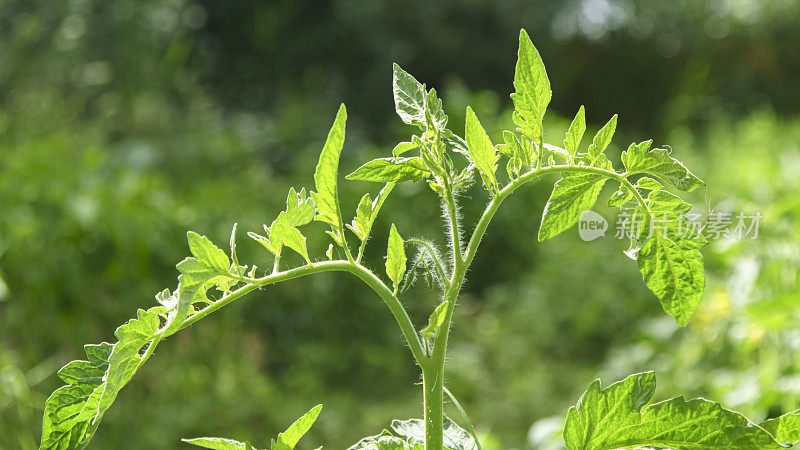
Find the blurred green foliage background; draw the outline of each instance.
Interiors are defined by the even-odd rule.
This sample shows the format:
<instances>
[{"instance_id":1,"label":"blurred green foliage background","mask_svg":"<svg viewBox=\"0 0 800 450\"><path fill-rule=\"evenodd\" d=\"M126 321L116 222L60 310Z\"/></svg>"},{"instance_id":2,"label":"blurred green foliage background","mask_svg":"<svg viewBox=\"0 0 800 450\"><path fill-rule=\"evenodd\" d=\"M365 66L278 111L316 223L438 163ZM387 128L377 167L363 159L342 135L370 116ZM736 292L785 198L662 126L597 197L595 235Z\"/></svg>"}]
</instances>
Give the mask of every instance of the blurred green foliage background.
<instances>
[{"instance_id":1,"label":"blurred green foliage background","mask_svg":"<svg viewBox=\"0 0 800 450\"><path fill-rule=\"evenodd\" d=\"M188 254L183 233L189 228L225 243L234 220L245 230L257 230L279 213L289 186L311 187L314 164L339 102L346 102L350 115L341 171L350 171L369 158L383 156L411 132L394 115L390 82L393 61L442 93L451 124L459 130L469 103L497 141L501 128L511 126L509 99L519 28L527 28L545 60L554 92L544 140L560 143L569 117L584 103L595 127L617 112L621 117L612 155L634 141L653 137L657 145L669 145L709 186L708 203L716 211L762 215L757 240L717 239L705 251L708 283L704 302L690 326L680 329L666 316L613 235L613 215L601 198L596 209L611 221L610 235L587 244L572 231L541 245L534 238L550 183L525 188L499 213L477 257L457 314L450 352L447 384L469 411L488 448L557 448L561 417L594 377L610 382L636 371L656 369L660 385L657 397L703 395L740 410L755 420L800 408L800 295L797 271L800 258L800 1L687 0L447 1L352 1L33 0L24 2L0 1L0 449L33 449L38 445L44 399L59 385L55 372L66 361L81 357L82 344L113 340L113 330L162 289L175 286L175 263ZM261 444L317 402L327 405L305 444L340 449L386 425L391 418L421 416L418 374L387 309L353 278L324 275L261 290L165 342L109 411L93 443L94 448L175 449L181 436L224 435ZM374 235L384 236L393 221L403 234L438 239L440 211L432 193L420 183L395 189ZM403 299L416 323L422 325L438 299L420 283ZM363 191L380 187L349 181L340 187L345 209L353 210ZM462 198L465 218L475 220L487 200L477 189ZM249 263L267 261L255 245L241 241L240 253ZM376 237L366 258L377 270L382 266L383 243ZM312 238L309 250L319 258L328 243ZM703 211L706 198L698 191L691 200Z\"/></svg>"}]
</instances>

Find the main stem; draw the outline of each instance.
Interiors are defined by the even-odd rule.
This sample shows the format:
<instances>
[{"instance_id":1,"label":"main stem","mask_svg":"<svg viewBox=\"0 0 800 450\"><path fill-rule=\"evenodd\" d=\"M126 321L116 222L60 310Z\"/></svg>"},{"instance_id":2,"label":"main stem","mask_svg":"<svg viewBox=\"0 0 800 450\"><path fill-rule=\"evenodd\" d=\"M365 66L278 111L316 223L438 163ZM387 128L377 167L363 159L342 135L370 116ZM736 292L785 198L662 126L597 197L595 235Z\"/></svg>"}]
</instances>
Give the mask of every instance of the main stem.
<instances>
[{"instance_id":1,"label":"main stem","mask_svg":"<svg viewBox=\"0 0 800 450\"><path fill-rule=\"evenodd\" d=\"M433 365L423 369L422 373L423 377L424 407L425 433L425 446L426 450L441 450L443 446L443 367L435 367Z\"/></svg>"},{"instance_id":2,"label":"main stem","mask_svg":"<svg viewBox=\"0 0 800 450\"><path fill-rule=\"evenodd\" d=\"M465 272L464 256L460 239L460 227L457 210L457 206L452 189L448 186L444 200L450 226L450 236L453 258L453 272L445 290L443 301L448 302L444 321L435 335L432 353L423 368L424 416L426 434L425 445L426 450L443 450L443 385L446 349L454 307L461 288Z\"/></svg>"}]
</instances>

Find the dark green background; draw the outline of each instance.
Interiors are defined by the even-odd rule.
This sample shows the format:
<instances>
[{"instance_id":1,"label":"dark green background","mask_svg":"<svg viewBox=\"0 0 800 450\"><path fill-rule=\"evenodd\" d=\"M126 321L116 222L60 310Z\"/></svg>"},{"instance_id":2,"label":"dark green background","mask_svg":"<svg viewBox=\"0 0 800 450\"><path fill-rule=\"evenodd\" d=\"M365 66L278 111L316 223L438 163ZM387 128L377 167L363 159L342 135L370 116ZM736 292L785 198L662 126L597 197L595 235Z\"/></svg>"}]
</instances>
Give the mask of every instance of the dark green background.
<instances>
[{"instance_id":1,"label":"dark green background","mask_svg":"<svg viewBox=\"0 0 800 450\"><path fill-rule=\"evenodd\" d=\"M0 448L36 448L44 400L59 383L54 373L64 362L81 357L81 345L113 339L113 330L175 281L174 264L188 253L184 232L190 228L225 244L232 224L256 231L280 212L288 187L311 187L314 164L340 101L348 105L349 119L341 171L350 171L369 158L388 155L394 143L413 133L392 112L391 63L396 62L441 93L454 131L462 131L465 106L471 104L496 142L510 123L510 99L519 28L526 27L545 62L554 91L544 140L560 143L568 121L582 103L594 128L619 112L619 129L609 153L615 157L629 142L653 137L657 145L666 145L709 185L708 200L714 210L762 214L758 240L718 240L705 250L708 283L704 303L688 328L678 328L643 285L635 264L623 255L624 242L613 239L613 211L604 207L605 191L596 210L611 221L610 235L587 244L572 230L542 245L534 237L552 181L523 188L498 214L469 275L453 331L447 383L471 414L487 448L558 448L551 438L566 410L596 376L609 383L635 371L655 369L659 375L658 399L680 394L708 396L757 420L800 408L798 264L800 260L800 51L800 2L728 0L662 2L649 0L383 2L331 1L0 1ZM94 448L175 448L181 436L222 435L263 444L316 402L327 405L303 447L343 448L397 418L421 416L418 374L386 307L350 276L322 275L261 290L165 342L110 409L93 443ZM368 264L380 273L387 229L394 221L404 236L426 237L442 244L439 205L424 184L399 186L387 203L367 255ZM420 283L402 300L421 327L437 297ZM341 190L345 215L351 215L362 192L379 186L344 181ZM465 223L473 223L487 199L474 189L462 198ZM268 261L256 246L241 239L241 259L264 266ZM309 241L312 256L321 257L328 243L316 236ZM703 211L704 192L689 197ZM311 225L308 233L320 236L324 227Z\"/></svg>"}]
</instances>

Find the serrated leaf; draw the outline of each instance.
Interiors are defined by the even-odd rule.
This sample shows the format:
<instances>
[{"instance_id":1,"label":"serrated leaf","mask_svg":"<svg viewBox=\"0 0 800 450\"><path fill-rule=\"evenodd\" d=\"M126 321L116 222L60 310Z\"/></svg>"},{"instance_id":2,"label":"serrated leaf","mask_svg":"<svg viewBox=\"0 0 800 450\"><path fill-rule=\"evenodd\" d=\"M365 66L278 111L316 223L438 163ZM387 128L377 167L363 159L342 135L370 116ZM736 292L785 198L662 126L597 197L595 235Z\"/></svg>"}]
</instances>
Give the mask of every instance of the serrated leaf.
<instances>
[{"instance_id":1,"label":"serrated leaf","mask_svg":"<svg viewBox=\"0 0 800 450\"><path fill-rule=\"evenodd\" d=\"M394 187L394 183L387 183L374 200L372 200L370 194L365 194L360 201L356 211L356 215L350 224L346 225L362 242L369 237L373 224L382 205Z\"/></svg>"},{"instance_id":2,"label":"serrated leaf","mask_svg":"<svg viewBox=\"0 0 800 450\"><path fill-rule=\"evenodd\" d=\"M350 450L424 450L424 445L410 445L401 438L394 436L388 431L384 430L381 435L372 436L364 438L352 446L347 449Z\"/></svg>"},{"instance_id":3,"label":"serrated leaf","mask_svg":"<svg viewBox=\"0 0 800 450\"><path fill-rule=\"evenodd\" d=\"M665 311L674 317L677 323L682 326L687 325L700 302L705 284L702 262L702 256L698 250L675 242L660 235L650 237L638 253L639 269L648 287L660 300Z\"/></svg>"},{"instance_id":4,"label":"serrated leaf","mask_svg":"<svg viewBox=\"0 0 800 450\"><path fill-rule=\"evenodd\" d=\"M686 450L729 449L772 449L783 448L766 431L753 424L740 414L723 408L719 404L703 399L693 399L687 402L680 397L645 406L650 400L655 390L655 375L651 372L636 374L602 389L599 380L594 381L575 406L569 409L563 434L567 450L633 449L640 447L665 447Z\"/></svg>"},{"instance_id":5,"label":"serrated leaf","mask_svg":"<svg viewBox=\"0 0 800 450\"><path fill-rule=\"evenodd\" d=\"M443 109L442 100L438 97L435 89L430 89L427 95L427 101L426 103L427 113L434 128L439 131L444 130L447 124L448 118Z\"/></svg>"},{"instance_id":6,"label":"serrated leaf","mask_svg":"<svg viewBox=\"0 0 800 450\"><path fill-rule=\"evenodd\" d=\"M313 220L316 210L315 206L311 198L306 196L305 189L301 189L300 193L297 193L294 188L291 188L287 196L286 203L286 209L279 214L276 220L290 227L298 227L309 223Z\"/></svg>"},{"instance_id":7,"label":"serrated leaf","mask_svg":"<svg viewBox=\"0 0 800 450\"><path fill-rule=\"evenodd\" d=\"M180 441L193 445L204 448L216 450L246 450L254 448L248 442L242 442L230 439L215 437L198 437L200 438L184 439Z\"/></svg>"},{"instance_id":8,"label":"serrated leaf","mask_svg":"<svg viewBox=\"0 0 800 450\"><path fill-rule=\"evenodd\" d=\"M510 176L512 175L516 176L522 173L523 169L528 169L534 166L537 158L537 152L533 145L526 138L521 138L514 133L509 131L503 131L504 144L496 146L497 150L509 157L508 167Z\"/></svg>"},{"instance_id":9,"label":"serrated leaf","mask_svg":"<svg viewBox=\"0 0 800 450\"><path fill-rule=\"evenodd\" d=\"M542 153L549 161L549 165L562 164L566 164L571 160L571 155L565 150L557 146L545 143L543 145ZM584 161L585 165L589 165L589 161L584 157L587 155L581 155L575 158L576 161Z\"/></svg>"},{"instance_id":10,"label":"serrated leaf","mask_svg":"<svg viewBox=\"0 0 800 450\"><path fill-rule=\"evenodd\" d=\"M658 190L663 189L663 186L657 181L651 178L647 177L641 177L637 182L635 186L636 188L648 190Z\"/></svg>"},{"instance_id":11,"label":"serrated leaf","mask_svg":"<svg viewBox=\"0 0 800 450\"><path fill-rule=\"evenodd\" d=\"M446 146L447 149L464 155L468 157L467 145L465 140L461 137L452 133L449 129L445 129L441 131L441 137Z\"/></svg>"},{"instance_id":12,"label":"serrated leaf","mask_svg":"<svg viewBox=\"0 0 800 450\"><path fill-rule=\"evenodd\" d=\"M119 391L126 385L143 362L140 351L153 340L160 327L160 320L156 311L162 311L163 307L157 307L147 311L138 310L137 317L118 327L115 332L118 342L113 345L106 343L85 346L88 361L74 361L66 365L59 371L59 375L68 385L60 388L53 392L46 402L43 423L41 449L84 448L92 438L106 410L111 406Z\"/></svg>"},{"instance_id":13,"label":"serrated leaf","mask_svg":"<svg viewBox=\"0 0 800 450\"><path fill-rule=\"evenodd\" d=\"M426 166L421 157L413 157L411 158L383 158L375 159L364 164L350 174L346 176L346 179L353 180L379 182L388 182L419 181L431 175L430 171Z\"/></svg>"},{"instance_id":14,"label":"serrated leaf","mask_svg":"<svg viewBox=\"0 0 800 450\"><path fill-rule=\"evenodd\" d=\"M705 183L693 174L680 162L671 156L668 150L659 148L649 150L652 141L648 140L637 144L632 144L622 153L621 158L628 174L645 173L667 181L678 189L685 191L691 191L699 187L705 186Z\"/></svg>"},{"instance_id":15,"label":"serrated leaf","mask_svg":"<svg viewBox=\"0 0 800 450\"><path fill-rule=\"evenodd\" d=\"M298 419L283 432L278 435L277 442L280 445L284 445L293 450L297 443L308 431L317 419L323 406L321 404L314 407Z\"/></svg>"},{"instance_id":16,"label":"serrated leaf","mask_svg":"<svg viewBox=\"0 0 800 450\"><path fill-rule=\"evenodd\" d=\"M564 174L561 179L555 185L552 193L545 207L538 235L539 241L545 241L572 227L578 220L582 212L592 208L606 180L604 176L599 174L574 172Z\"/></svg>"},{"instance_id":17,"label":"serrated leaf","mask_svg":"<svg viewBox=\"0 0 800 450\"><path fill-rule=\"evenodd\" d=\"M498 159L498 155L487 134L472 109L468 106L466 110L466 115L465 136L470 157L482 178L484 185L492 195L496 194L498 190L495 176L496 166Z\"/></svg>"},{"instance_id":18,"label":"serrated leaf","mask_svg":"<svg viewBox=\"0 0 800 450\"><path fill-rule=\"evenodd\" d=\"M260 235L254 232L247 232L248 237L249 237L257 242L270 252L275 255L279 254L280 250L280 247L273 244L268 237Z\"/></svg>"},{"instance_id":19,"label":"serrated leaf","mask_svg":"<svg viewBox=\"0 0 800 450\"><path fill-rule=\"evenodd\" d=\"M426 127L425 105L426 101L426 96L425 87L412 76L395 63L393 66L393 92L396 112L404 123L419 126L423 131Z\"/></svg>"},{"instance_id":20,"label":"serrated leaf","mask_svg":"<svg viewBox=\"0 0 800 450\"><path fill-rule=\"evenodd\" d=\"M403 278L406 268L406 257L404 247L404 242L393 223L390 232L388 242L386 266L386 273L392 281L396 292Z\"/></svg>"},{"instance_id":21,"label":"serrated leaf","mask_svg":"<svg viewBox=\"0 0 800 450\"><path fill-rule=\"evenodd\" d=\"M443 420L443 443L445 448L449 450L474 450L478 447L470 434L461 428L450 419L446 417ZM410 419L406 420L392 420L391 427L395 433L404 438L407 443L413 445L424 445L425 441L425 425L423 420L419 419Z\"/></svg>"},{"instance_id":22,"label":"serrated leaf","mask_svg":"<svg viewBox=\"0 0 800 450\"><path fill-rule=\"evenodd\" d=\"M219 274L220 270L216 268L213 268L193 257L187 257L176 265L176 267L181 273L181 280L186 288L202 284Z\"/></svg>"},{"instance_id":23,"label":"serrated leaf","mask_svg":"<svg viewBox=\"0 0 800 450\"><path fill-rule=\"evenodd\" d=\"M430 338L434 336L438 328L442 325L444 321L446 316L446 311L449 303L450 302L446 301L439 304L431 314L429 318L427 326L419 332L423 335L422 336Z\"/></svg>"},{"instance_id":24,"label":"serrated leaf","mask_svg":"<svg viewBox=\"0 0 800 450\"><path fill-rule=\"evenodd\" d=\"M270 228L270 241L274 243L278 242L290 248L299 254L310 264L310 261L307 250L306 238L297 228L291 227L279 222L274 222Z\"/></svg>"},{"instance_id":25,"label":"serrated leaf","mask_svg":"<svg viewBox=\"0 0 800 450\"><path fill-rule=\"evenodd\" d=\"M198 234L190 230L187 234L187 238L191 252L198 261L203 264L222 273L228 273L230 266L230 261L226 253L216 246L206 237Z\"/></svg>"},{"instance_id":26,"label":"serrated leaf","mask_svg":"<svg viewBox=\"0 0 800 450\"><path fill-rule=\"evenodd\" d=\"M515 69L515 76L514 81L515 93L511 94L515 109L513 116L514 123L519 127L520 131L535 142L542 142L542 121L551 97L550 83L541 57L524 29L520 31L518 57Z\"/></svg>"},{"instance_id":27,"label":"serrated leaf","mask_svg":"<svg viewBox=\"0 0 800 450\"><path fill-rule=\"evenodd\" d=\"M701 234L696 236L682 236L680 218L692 207L676 196L664 190L654 190L647 196L647 203L650 217L645 224L648 237L639 250L635 253L640 271L647 286L659 299L665 311L673 317L679 325L686 326L700 303L705 285L703 266L703 259L700 249L708 243Z\"/></svg>"},{"instance_id":28,"label":"serrated leaf","mask_svg":"<svg viewBox=\"0 0 800 450\"><path fill-rule=\"evenodd\" d=\"M778 442L792 444L800 442L800 410L794 412L788 413L778 417L764 421L759 425L773 436Z\"/></svg>"},{"instance_id":29,"label":"serrated leaf","mask_svg":"<svg viewBox=\"0 0 800 450\"><path fill-rule=\"evenodd\" d=\"M608 206L614 207L618 207L633 199L634 195L630 190L621 187L620 189L614 192L611 196L608 201Z\"/></svg>"},{"instance_id":30,"label":"serrated leaf","mask_svg":"<svg viewBox=\"0 0 800 450\"><path fill-rule=\"evenodd\" d=\"M581 105L575 117L568 128L564 141L565 149L573 158L576 154L580 143L584 134L586 127L584 106Z\"/></svg>"},{"instance_id":31,"label":"serrated leaf","mask_svg":"<svg viewBox=\"0 0 800 450\"><path fill-rule=\"evenodd\" d=\"M317 214L314 219L315 220L329 224L337 236L341 236L341 221L338 204L337 179L339 159L345 137L345 126L347 118L346 106L342 104L338 111L323 148L314 175L316 191L310 194L317 208ZM342 245L341 241L335 239L338 245Z\"/></svg>"},{"instance_id":32,"label":"serrated leaf","mask_svg":"<svg viewBox=\"0 0 800 450\"><path fill-rule=\"evenodd\" d=\"M356 210L356 215L350 224L345 224L362 242L366 237L370 218L372 214L372 200L370 194L368 193L361 198Z\"/></svg>"},{"instance_id":33,"label":"serrated leaf","mask_svg":"<svg viewBox=\"0 0 800 450\"><path fill-rule=\"evenodd\" d=\"M617 117L616 113L597 133L594 138L592 143L589 147L587 152L590 160L590 166L595 166L599 164L595 163L608 146L612 140L617 124Z\"/></svg>"}]
</instances>

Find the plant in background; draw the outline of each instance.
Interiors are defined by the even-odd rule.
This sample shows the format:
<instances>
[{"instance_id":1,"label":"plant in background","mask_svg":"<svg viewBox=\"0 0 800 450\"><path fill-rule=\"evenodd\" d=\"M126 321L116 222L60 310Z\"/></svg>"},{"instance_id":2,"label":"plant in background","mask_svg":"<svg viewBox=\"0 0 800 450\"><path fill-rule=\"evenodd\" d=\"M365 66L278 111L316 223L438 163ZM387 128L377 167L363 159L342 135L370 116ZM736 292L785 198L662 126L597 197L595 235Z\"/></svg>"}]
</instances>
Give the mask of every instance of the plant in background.
<instances>
[{"instance_id":1,"label":"plant in background","mask_svg":"<svg viewBox=\"0 0 800 450\"><path fill-rule=\"evenodd\" d=\"M338 164L345 137L346 108L342 104L326 140L314 175L315 191L289 189L285 209L260 233L246 233L272 255L272 268L266 272L253 265L241 265L237 255L237 226L232 229L229 254L198 233L187 233L191 256L178 263L178 287L155 295L158 305L143 311L115 331L118 342L84 346L87 359L66 364L57 374L67 385L56 390L46 402L41 449L83 448L88 444L115 397L156 349L161 341L254 290L271 284L323 272L348 272L363 281L386 304L396 320L422 375L423 419L394 420L388 430L357 442L351 449L481 449L477 436L462 407L445 386L445 359L452 318L468 270L491 221L502 202L521 186L549 174L561 174L544 210L538 236L543 242L574 226L583 210L591 209L607 180L619 186L608 202L632 218L627 228L631 244L625 253L636 261L646 284L680 326L686 325L700 302L705 284L701 248L707 243L701 234L689 235L681 228L681 217L692 207L669 190L690 191L704 184L665 149L651 148L651 141L631 144L621 156L622 168L617 170L604 152L612 140L618 118L614 115L583 150L581 143L586 127L582 106L568 129L562 147L544 142L542 121L551 97L550 83L540 56L523 29L515 72L513 100L516 129L503 132L503 143L494 145L471 108L467 108L464 137L457 136L447 128L448 119L435 89L428 89L395 64L393 86L396 110L402 121L420 131L393 149L392 156L368 161L345 178L386 184L374 197L367 192L358 204L352 221L345 222L338 196ZM684 401L681 397L648 405L655 389L655 375L641 372L603 389L596 380L567 415L563 438L568 449L607 449L649 446L683 449L726 448L781 448L800 440L800 413L791 413L755 426L742 415L703 398ZM405 239L393 224L389 233L385 269L388 283L362 261L377 216L396 183L424 181L441 201L447 232L446 249L423 239ZM425 277L432 288L441 291L441 301L420 330L413 324L400 299L419 275ZM473 227L465 227L459 212L458 195L478 180L489 194L489 203ZM313 424L322 407L318 405L271 442L270 449L292 449ZM301 227L313 221L326 223L331 241L325 256L310 256ZM233 449L255 448L250 444L222 438L197 438L184 441L206 448ZM443 413L444 395L451 398L469 432L464 430ZM289 251L300 254L305 264L282 268L282 255ZM506 171L496 170L502 160ZM408 259L408 248L416 252Z\"/></svg>"}]
</instances>

